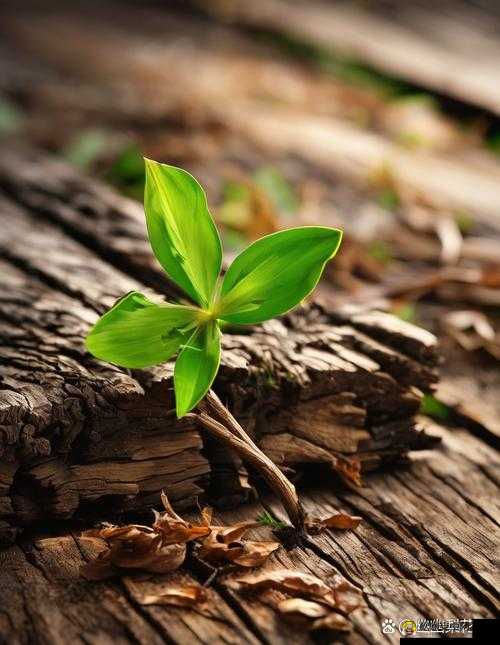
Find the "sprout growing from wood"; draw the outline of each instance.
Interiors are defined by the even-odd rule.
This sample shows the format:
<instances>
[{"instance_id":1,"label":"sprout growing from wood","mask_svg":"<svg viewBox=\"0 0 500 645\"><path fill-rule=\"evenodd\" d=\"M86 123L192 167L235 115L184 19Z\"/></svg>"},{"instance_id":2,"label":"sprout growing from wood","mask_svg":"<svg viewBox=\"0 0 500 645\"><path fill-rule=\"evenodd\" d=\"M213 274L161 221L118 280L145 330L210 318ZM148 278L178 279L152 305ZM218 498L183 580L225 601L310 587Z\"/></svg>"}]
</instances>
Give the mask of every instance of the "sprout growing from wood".
<instances>
[{"instance_id":1,"label":"sprout growing from wood","mask_svg":"<svg viewBox=\"0 0 500 645\"><path fill-rule=\"evenodd\" d=\"M208 209L204 191L195 179L185 170L146 159L145 211L149 238L154 254L170 278L181 288L192 304L154 303L139 292L128 293L100 318L87 336L86 348L98 358L126 368L144 368L163 363L177 355L174 372L174 386L177 417L181 418L191 412L207 395L204 408L196 417L202 425L259 468L266 479L286 497L282 489L294 489L278 468L257 447L210 389L219 368L220 356L221 323L248 325L260 323L287 312L301 302L315 288L327 261L335 255L341 242L342 232L330 227L308 226L288 229L265 236L250 245L238 255L222 277L222 248L219 234ZM283 500L294 523L302 523L295 511Z\"/></svg>"}]
</instances>

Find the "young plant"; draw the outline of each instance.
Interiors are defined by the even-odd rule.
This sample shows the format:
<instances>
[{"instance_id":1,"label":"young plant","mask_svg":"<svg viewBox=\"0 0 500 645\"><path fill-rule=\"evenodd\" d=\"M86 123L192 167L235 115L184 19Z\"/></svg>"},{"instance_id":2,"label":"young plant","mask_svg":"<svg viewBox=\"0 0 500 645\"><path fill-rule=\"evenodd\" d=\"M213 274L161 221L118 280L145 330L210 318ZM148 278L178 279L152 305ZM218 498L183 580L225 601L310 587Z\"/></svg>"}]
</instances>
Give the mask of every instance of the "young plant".
<instances>
[{"instance_id":1,"label":"young plant","mask_svg":"<svg viewBox=\"0 0 500 645\"><path fill-rule=\"evenodd\" d=\"M99 319L86 338L86 348L97 358L128 368L143 368L165 362L177 354L174 372L174 386L177 416L181 418L195 408L209 391L219 368L220 358L221 321L238 325L257 324L289 311L303 300L315 288L327 261L336 254L343 233L335 228L312 226L293 228L268 235L249 245L231 264L221 277L222 249L219 234L208 209L204 191L195 179L185 170L146 159L145 213L150 242L155 256L168 275L188 297L192 304L154 303L139 292L128 293ZM235 427L241 441L251 441L232 417L229 422L233 432ZM227 424L228 419L219 408L218 421ZM222 405L213 394L210 400L213 408Z\"/></svg>"}]
</instances>

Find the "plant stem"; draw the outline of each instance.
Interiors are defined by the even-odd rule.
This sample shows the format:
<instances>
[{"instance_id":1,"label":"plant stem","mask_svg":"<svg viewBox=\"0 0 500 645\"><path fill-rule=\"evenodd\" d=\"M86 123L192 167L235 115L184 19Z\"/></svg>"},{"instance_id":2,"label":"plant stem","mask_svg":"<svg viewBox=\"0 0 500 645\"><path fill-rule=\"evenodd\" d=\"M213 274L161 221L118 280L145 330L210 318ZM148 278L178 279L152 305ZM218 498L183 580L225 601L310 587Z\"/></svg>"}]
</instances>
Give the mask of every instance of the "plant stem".
<instances>
[{"instance_id":1,"label":"plant stem","mask_svg":"<svg viewBox=\"0 0 500 645\"><path fill-rule=\"evenodd\" d=\"M293 525L299 530L303 530L304 524L304 512L294 486L274 462L262 452L212 390L210 390L200 406L200 412L188 415L194 418L207 430L220 440L224 442L242 458L256 468L274 492L279 496L286 511Z\"/></svg>"}]
</instances>

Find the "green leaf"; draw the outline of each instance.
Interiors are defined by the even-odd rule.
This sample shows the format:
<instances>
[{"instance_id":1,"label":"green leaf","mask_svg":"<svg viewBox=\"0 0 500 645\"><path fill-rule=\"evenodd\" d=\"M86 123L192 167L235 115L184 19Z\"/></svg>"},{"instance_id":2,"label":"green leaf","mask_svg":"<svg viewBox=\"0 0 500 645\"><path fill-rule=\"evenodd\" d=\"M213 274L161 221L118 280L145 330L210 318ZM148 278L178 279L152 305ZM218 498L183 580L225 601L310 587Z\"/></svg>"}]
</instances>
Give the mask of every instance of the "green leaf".
<instances>
[{"instance_id":1,"label":"green leaf","mask_svg":"<svg viewBox=\"0 0 500 645\"><path fill-rule=\"evenodd\" d=\"M177 417L181 418L196 406L210 388L217 373L220 361L220 331L216 322L212 320L195 331L186 343L178 357L175 366L174 377Z\"/></svg>"},{"instance_id":2,"label":"green leaf","mask_svg":"<svg viewBox=\"0 0 500 645\"><path fill-rule=\"evenodd\" d=\"M172 279L196 302L203 307L209 307L212 301L221 266L222 252L219 235L208 209L205 193L196 180L188 173L181 169L146 159L145 209L150 242L157 259Z\"/></svg>"},{"instance_id":3,"label":"green leaf","mask_svg":"<svg viewBox=\"0 0 500 645\"><path fill-rule=\"evenodd\" d=\"M98 321L87 336L85 343L89 352L98 358L117 365L130 368L142 368L161 363L172 357L191 334L198 320L198 312L192 307L168 304L155 304L138 292L131 292L122 298L106 313Z\"/></svg>"},{"instance_id":4,"label":"green leaf","mask_svg":"<svg viewBox=\"0 0 500 645\"><path fill-rule=\"evenodd\" d=\"M218 313L219 318L233 323L244 324L252 324L268 320L293 308L314 289L320 277L326 262L334 256L341 242L342 232L333 228L312 226L295 228L277 232L259 239L244 250L233 262L225 275L222 287Z\"/></svg>"}]
</instances>

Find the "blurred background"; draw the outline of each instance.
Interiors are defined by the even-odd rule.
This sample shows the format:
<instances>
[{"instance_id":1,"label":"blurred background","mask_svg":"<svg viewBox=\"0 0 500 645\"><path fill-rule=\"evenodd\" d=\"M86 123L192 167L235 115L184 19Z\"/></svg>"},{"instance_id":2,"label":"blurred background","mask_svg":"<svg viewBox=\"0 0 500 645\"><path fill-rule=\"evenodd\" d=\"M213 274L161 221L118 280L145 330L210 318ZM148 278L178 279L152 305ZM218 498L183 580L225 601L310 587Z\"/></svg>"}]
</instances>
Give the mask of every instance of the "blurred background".
<instances>
[{"instance_id":1,"label":"blurred background","mask_svg":"<svg viewBox=\"0 0 500 645\"><path fill-rule=\"evenodd\" d=\"M444 2L260 0L208 0L89 2L4 2L1 15L0 78L0 133L2 147L37 146L58 156L134 199L142 200L144 173L142 155L189 169L206 188L211 209L220 226L228 258L256 237L297 224L325 224L345 229L342 250L330 267L315 297L328 306L352 303L384 308L439 335L444 350L443 379L436 397L426 397L427 412L442 419L462 408L476 422L499 431L500 344L500 7L492 2Z\"/></svg>"}]
</instances>

